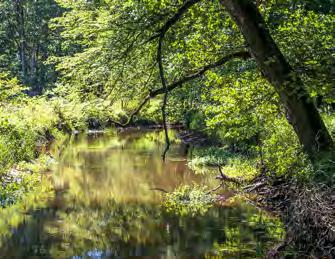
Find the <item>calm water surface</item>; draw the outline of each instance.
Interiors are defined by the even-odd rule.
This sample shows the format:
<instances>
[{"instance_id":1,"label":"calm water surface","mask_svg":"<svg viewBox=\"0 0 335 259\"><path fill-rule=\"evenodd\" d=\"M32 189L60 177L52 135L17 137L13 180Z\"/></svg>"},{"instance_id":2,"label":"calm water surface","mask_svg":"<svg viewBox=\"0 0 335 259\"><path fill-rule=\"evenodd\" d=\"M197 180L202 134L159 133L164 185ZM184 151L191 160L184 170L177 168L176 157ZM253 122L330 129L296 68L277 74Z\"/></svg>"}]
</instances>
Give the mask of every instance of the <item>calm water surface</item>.
<instances>
[{"instance_id":1,"label":"calm water surface","mask_svg":"<svg viewBox=\"0 0 335 259\"><path fill-rule=\"evenodd\" d=\"M173 143L166 162L162 161L160 156L163 148L162 132L158 131L129 130L124 132L83 136L76 137L69 142L59 158L59 162L52 173L53 183L56 189L55 193L43 203L30 205L28 213L14 212L10 217L17 217L20 222L15 227L7 220L6 226L0 226L0 230L8 229L6 233L0 233L0 254L4 256L34 256L80 258L100 258L114 256L194 256L199 257L218 255L228 258L251 258L260 257L281 238L282 232L279 221L254 207L241 201L228 202L220 207L213 207L204 215L194 215L178 216L165 210L162 206L163 192L151 190L156 187L170 192L182 184L200 183L211 187L216 184L212 177L196 176L186 165L186 156L192 152L182 143Z\"/></svg>"}]
</instances>

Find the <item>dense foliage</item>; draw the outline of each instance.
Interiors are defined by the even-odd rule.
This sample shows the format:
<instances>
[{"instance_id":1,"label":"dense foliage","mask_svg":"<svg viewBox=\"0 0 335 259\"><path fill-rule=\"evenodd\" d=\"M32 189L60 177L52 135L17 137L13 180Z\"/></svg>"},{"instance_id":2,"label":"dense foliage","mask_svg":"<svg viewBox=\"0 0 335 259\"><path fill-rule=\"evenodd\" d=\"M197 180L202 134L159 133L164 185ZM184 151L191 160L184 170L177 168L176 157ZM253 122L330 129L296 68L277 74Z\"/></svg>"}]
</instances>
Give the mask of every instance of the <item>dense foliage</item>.
<instances>
[{"instance_id":1,"label":"dense foliage","mask_svg":"<svg viewBox=\"0 0 335 259\"><path fill-rule=\"evenodd\" d=\"M258 174L274 177L283 177L313 188L333 188L335 180L335 156L333 140L335 135L335 110L334 1L271 0L267 1L237 0L210 1L190 0L159 1L155 0L80 0L76 1L60 0L0 0L0 177L20 162L33 160L38 156L42 146L63 132L69 133L88 128L100 128L115 125L158 123L182 123L186 128L204 133L209 139L215 139L220 147L205 149L197 153L189 163L191 168L202 171L202 166L223 166L230 176L236 171L238 176L249 179ZM243 10L247 8L252 14L259 26L255 29ZM269 57L258 48L260 42L274 53ZM1 202L6 205L8 196L5 185L1 190ZM252 28L256 33L250 34Z\"/></svg>"}]
</instances>

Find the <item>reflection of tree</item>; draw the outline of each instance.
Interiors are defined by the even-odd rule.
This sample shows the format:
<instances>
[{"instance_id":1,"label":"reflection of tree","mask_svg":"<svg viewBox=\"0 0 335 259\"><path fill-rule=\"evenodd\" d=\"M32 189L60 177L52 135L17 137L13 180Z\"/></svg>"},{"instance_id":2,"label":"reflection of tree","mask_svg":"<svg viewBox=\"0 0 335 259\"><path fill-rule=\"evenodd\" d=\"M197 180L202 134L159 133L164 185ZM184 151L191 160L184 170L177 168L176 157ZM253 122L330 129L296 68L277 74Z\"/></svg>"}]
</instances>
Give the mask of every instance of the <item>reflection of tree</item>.
<instances>
[{"instance_id":1,"label":"reflection of tree","mask_svg":"<svg viewBox=\"0 0 335 259\"><path fill-rule=\"evenodd\" d=\"M252 256L262 255L266 250L280 239L281 229L278 222L250 206L240 202L226 208L212 208L203 216L198 215L194 216L187 215L180 217L164 211L159 204L161 193L150 191L148 187L161 187L170 190L182 183L190 183L194 180L202 181L200 178L194 178L180 161L166 161L163 167L159 151L148 156L136 153L136 149L147 150L152 147L146 134L145 145L132 144L141 142L141 138L128 139L122 150L111 138L91 140L89 144L83 139L73 145L65 151L54 179L58 191L53 201L42 209L32 206L31 211L32 216L3 239L0 250L0 254L13 255L43 255L57 257L80 255L202 255L211 255Z\"/></svg>"},{"instance_id":2,"label":"reflection of tree","mask_svg":"<svg viewBox=\"0 0 335 259\"><path fill-rule=\"evenodd\" d=\"M277 221L249 206L242 204L238 206L223 208L212 208L205 216L187 216L179 217L173 214L163 211L159 205L147 203L133 203L129 202L119 203L111 200L98 204L93 200L88 202L86 197L78 197L74 205L64 202L62 208L53 209L37 210L33 220L28 221L24 227L19 228L6 243L10 252L14 255L50 255L56 257L62 257L76 255L85 255L93 251L100 251L104 254L125 256L130 255L224 255L249 257L262 256L269 247L279 240L282 233Z\"/></svg>"},{"instance_id":3,"label":"reflection of tree","mask_svg":"<svg viewBox=\"0 0 335 259\"><path fill-rule=\"evenodd\" d=\"M83 255L89 250L107 250L114 255L155 255L159 254L166 255L186 255L217 254L222 255L226 254L240 256L261 256L269 246L280 239L281 232L276 221L264 215L259 214L254 208L244 205L222 209L216 208L212 209L205 216L187 216L179 217L161 210L160 206L152 204L122 203L110 202L99 207L88 207L85 201L82 207L78 207L69 214L63 212L59 214L61 221L60 226L53 226L63 230L61 242L54 244L51 249L57 256L66 243L72 244L62 256L76 255ZM55 232L52 227L47 227L48 232Z\"/></svg>"}]
</instances>

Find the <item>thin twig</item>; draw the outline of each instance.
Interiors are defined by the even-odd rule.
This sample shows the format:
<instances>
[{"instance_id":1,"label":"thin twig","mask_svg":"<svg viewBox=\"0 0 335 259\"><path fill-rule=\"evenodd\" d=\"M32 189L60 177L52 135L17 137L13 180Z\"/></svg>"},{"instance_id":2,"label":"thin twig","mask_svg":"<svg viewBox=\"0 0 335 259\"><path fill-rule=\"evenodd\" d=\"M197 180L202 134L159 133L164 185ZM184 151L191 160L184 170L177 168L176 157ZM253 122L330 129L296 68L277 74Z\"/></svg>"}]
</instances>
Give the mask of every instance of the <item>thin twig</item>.
<instances>
[{"instance_id":1,"label":"thin twig","mask_svg":"<svg viewBox=\"0 0 335 259\"><path fill-rule=\"evenodd\" d=\"M211 193L216 191L222 187L223 185L223 183L220 183L218 186L208 191L206 194L207 195L211 194Z\"/></svg>"},{"instance_id":2,"label":"thin twig","mask_svg":"<svg viewBox=\"0 0 335 259\"><path fill-rule=\"evenodd\" d=\"M156 188L151 188L148 190L158 191L166 193L170 193L169 192L162 188L154 187Z\"/></svg>"}]
</instances>

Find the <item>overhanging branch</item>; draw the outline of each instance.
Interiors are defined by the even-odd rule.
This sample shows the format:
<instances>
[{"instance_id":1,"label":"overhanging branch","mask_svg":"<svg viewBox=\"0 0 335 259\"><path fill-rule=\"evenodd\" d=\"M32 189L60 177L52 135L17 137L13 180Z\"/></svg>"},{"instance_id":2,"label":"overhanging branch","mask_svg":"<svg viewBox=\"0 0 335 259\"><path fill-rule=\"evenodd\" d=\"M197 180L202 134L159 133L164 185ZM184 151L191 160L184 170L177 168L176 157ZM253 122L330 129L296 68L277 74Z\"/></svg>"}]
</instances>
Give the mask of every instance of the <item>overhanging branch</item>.
<instances>
[{"instance_id":1,"label":"overhanging branch","mask_svg":"<svg viewBox=\"0 0 335 259\"><path fill-rule=\"evenodd\" d=\"M200 77L206 72L209 70L223 65L229 61L236 58L246 59L251 58L251 56L249 52L245 51L241 51L239 52L233 53L226 56L211 64L205 66L200 69L196 72L186 76L180 80L176 81L167 87L167 88L169 92L179 87L185 83L192 80ZM164 93L164 89L163 88L159 88L159 89L153 91L148 94L152 97L151 98Z\"/></svg>"},{"instance_id":2,"label":"overhanging branch","mask_svg":"<svg viewBox=\"0 0 335 259\"><path fill-rule=\"evenodd\" d=\"M166 145L162 155L163 160L165 160L166 155L168 150L169 150L170 142L168 134L167 119L166 109L168 94L168 89L163 66L162 53L162 47L165 33L162 33L159 38L159 40L157 52L157 60L159 67L159 72L161 80L162 86L164 92L164 96L162 108L162 114L163 124L165 136L165 141Z\"/></svg>"},{"instance_id":3,"label":"overhanging branch","mask_svg":"<svg viewBox=\"0 0 335 259\"><path fill-rule=\"evenodd\" d=\"M212 69L219 67L232 60L237 58L245 60L251 58L250 52L244 51L240 51L238 52L232 53L225 56L213 63L204 66L197 71L186 76L178 80L167 86L167 91L170 92L175 89L181 87L186 83L192 80L199 78L206 72ZM124 127L128 126L132 121L133 119L142 109L149 101L157 96L165 93L165 89L163 87L149 92L149 94L145 97L137 108L130 114L128 119L126 123L121 123L113 120L109 120L109 122L117 126Z\"/></svg>"},{"instance_id":4,"label":"overhanging branch","mask_svg":"<svg viewBox=\"0 0 335 259\"><path fill-rule=\"evenodd\" d=\"M149 94L142 102L135 111L133 111L126 123L121 123L113 120L109 120L109 122L121 127L124 127L130 124L134 116L136 116L149 100L160 94L165 94L164 99L162 110L163 114L164 127L165 129L167 142L168 140L166 125L166 116L165 109L167 101L167 96L169 92L171 87L174 88L179 86L174 84L168 86L167 84L164 75L162 59L162 43L166 33L182 16L188 9L202 0L187 0L178 10L172 17L168 19L164 25L158 30L156 34L149 39L148 42L153 40L159 37L159 41L157 53L158 53L157 60L159 64L160 75L163 87L153 92L150 92ZM193 78L188 79L185 77L186 81L193 79ZM194 78L198 77L196 76L196 74ZM165 154L167 150L163 153ZM207 70L204 71L203 73Z\"/></svg>"}]
</instances>

